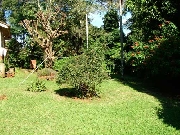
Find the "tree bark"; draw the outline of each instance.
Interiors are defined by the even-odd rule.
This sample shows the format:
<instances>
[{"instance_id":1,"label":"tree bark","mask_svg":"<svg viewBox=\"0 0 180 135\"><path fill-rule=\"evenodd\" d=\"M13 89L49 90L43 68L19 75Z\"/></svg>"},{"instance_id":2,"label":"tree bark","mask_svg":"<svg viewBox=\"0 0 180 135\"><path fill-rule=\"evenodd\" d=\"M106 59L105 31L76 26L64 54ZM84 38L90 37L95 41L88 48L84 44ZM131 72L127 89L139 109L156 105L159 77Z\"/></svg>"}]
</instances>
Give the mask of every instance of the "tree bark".
<instances>
[{"instance_id":1,"label":"tree bark","mask_svg":"<svg viewBox=\"0 0 180 135\"><path fill-rule=\"evenodd\" d=\"M53 50L52 41L49 40L47 44L45 45L47 45L45 49L44 50L44 56L45 64L45 68L52 68L53 64L53 60L54 54Z\"/></svg>"}]
</instances>

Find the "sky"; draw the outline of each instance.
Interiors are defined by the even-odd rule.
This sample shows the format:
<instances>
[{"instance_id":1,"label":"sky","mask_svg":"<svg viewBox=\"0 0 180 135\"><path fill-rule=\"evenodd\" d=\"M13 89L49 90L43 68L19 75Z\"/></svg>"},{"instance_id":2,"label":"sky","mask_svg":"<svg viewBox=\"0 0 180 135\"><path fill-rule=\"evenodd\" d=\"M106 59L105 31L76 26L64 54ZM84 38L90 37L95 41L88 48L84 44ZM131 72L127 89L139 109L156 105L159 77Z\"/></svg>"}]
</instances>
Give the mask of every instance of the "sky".
<instances>
[{"instance_id":1,"label":"sky","mask_svg":"<svg viewBox=\"0 0 180 135\"><path fill-rule=\"evenodd\" d=\"M102 15L98 14L94 13L96 14L90 14L90 16L89 16L92 20L91 24L98 27L98 28L102 26L103 24L103 20L104 14L100 14ZM123 16L123 21L122 19L123 24L125 24L127 20L131 17L131 14L129 13L127 13L126 16ZM123 30L126 36L129 32L131 31L125 28L123 28Z\"/></svg>"}]
</instances>

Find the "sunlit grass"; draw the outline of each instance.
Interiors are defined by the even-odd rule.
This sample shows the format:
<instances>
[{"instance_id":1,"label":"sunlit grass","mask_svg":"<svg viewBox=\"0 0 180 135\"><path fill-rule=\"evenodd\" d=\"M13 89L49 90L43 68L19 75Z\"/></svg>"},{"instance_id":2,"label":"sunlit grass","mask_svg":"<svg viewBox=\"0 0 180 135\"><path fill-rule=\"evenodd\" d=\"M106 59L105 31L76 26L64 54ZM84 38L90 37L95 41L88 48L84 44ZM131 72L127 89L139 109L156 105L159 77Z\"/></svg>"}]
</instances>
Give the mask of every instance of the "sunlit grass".
<instances>
[{"instance_id":1,"label":"sunlit grass","mask_svg":"<svg viewBox=\"0 0 180 135\"><path fill-rule=\"evenodd\" d=\"M101 98L97 98L92 100L83 100L70 98L59 95L55 93L59 88L55 81L46 81L46 86L49 90L45 92L36 93L25 91L30 82L36 79L36 74L29 77L23 84L19 85L27 76L29 73L18 70L16 76L13 78L0 78L1 85L0 86L0 95L6 95L8 99L0 100L0 134L5 135L30 135L34 134L41 135L80 135L78 134L86 135L90 135L94 134L101 135L162 135L180 135L180 130L163 122L163 120L158 117L157 113L163 107L160 101L154 96L139 92L134 89L115 80L110 80L103 82L100 88L101 92Z\"/></svg>"}]
</instances>

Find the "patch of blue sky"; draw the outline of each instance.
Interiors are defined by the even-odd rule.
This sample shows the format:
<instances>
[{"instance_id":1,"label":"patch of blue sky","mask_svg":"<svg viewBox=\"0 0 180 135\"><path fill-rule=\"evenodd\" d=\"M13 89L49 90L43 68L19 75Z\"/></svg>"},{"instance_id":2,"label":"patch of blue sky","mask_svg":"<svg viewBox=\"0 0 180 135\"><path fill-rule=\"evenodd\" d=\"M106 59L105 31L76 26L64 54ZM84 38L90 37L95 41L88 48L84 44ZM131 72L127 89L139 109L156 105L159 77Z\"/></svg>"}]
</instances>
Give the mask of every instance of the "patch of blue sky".
<instances>
[{"instance_id":1,"label":"patch of blue sky","mask_svg":"<svg viewBox=\"0 0 180 135\"><path fill-rule=\"evenodd\" d=\"M89 16L89 17L92 21L91 20L91 24L99 28L102 26L103 26L103 20L104 14L103 13L101 14L96 13L92 14L92 12ZM122 19L123 24L127 24L126 23L129 18L131 18L131 14L129 12L124 16L123 17L123 21ZM123 30L125 34L126 35L131 32L130 30L125 27L123 27Z\"/></svg>"}]
</instances>

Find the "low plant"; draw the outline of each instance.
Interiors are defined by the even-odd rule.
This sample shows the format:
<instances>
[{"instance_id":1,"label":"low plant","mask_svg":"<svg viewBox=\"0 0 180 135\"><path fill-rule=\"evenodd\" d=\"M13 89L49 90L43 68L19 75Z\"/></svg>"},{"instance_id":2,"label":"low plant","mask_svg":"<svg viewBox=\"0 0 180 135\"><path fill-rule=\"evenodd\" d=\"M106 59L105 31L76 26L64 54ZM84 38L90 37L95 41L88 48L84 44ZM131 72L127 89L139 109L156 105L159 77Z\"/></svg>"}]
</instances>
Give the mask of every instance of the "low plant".
<instances>
[{"instance_id":1,"label":"low plant","mask_svg":"<svg viewBox=\"0 0 180 135\"><path fill-rule=\"evenodd\" d=\"M38 79L36 81L32 82L30 86L28 86L27 91L36 92L40 92L48 90L47 89L44 82Z\"/></svg>"},{"instance_id":2,"label":"low plant","mask_svg":"<svg viewBox=\"0 0 180 135\"><path fill-rule=\"evenodd\" d=\"M66 83L76 88L77 92L77 96L78 96L81 98L87 98L95 96L98 96L98 89L95 87L99 84L105 79L108 78L108 75L105 68L106 67L104 64L104 53L102 48L93 48L95 49L85 51L83 54L71 58L68 63L63 66L59 73L57 83L62 84L62 83Z\"/></svg>"},{"instance_id":3,"label":"low plant","mask_svg":"<svg viewBox=\"0 0 180 135\"><path fill-rule=\"evenodd\" d=\"M57 72L50 68L44 68L40 70L37 72L38 77L45 76L54 76L58 73Z\"/></svg>"}]
</instances>

